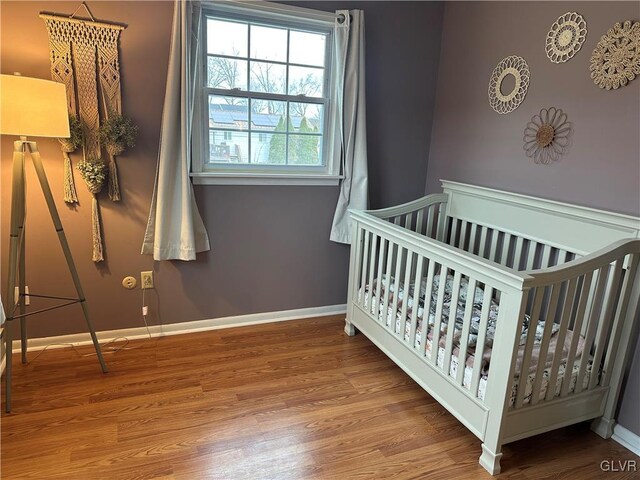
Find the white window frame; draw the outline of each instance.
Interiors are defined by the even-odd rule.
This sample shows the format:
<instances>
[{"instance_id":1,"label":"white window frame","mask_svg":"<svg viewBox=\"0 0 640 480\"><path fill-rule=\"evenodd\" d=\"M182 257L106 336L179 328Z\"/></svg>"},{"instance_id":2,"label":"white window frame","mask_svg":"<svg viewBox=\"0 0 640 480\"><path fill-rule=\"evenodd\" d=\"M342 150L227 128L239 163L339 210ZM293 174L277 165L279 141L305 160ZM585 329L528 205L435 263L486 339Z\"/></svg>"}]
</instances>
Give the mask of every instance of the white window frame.
<instances>
[{"instance_id":1,"label":"white window frame","mask_svg":"<svg viewBox=\"0 0 640 480\"><path fill-rule=\"evenodd\" d=\"M194 184L214 184L251 185L273 184L294 185L337 185L342 177L340 173L340 157L336 141L339 137L338 126L334 120L335 94L332 60L333 29L336 14L297 7L266 2L244 2L233 0L202 3L202 11L199 52L200 68L197 76L196 85L193 128L192 167L191 177ZM231 19L270 23L289 28L298 28L322 31L327 34L327 46L325 61L324 98L328 99L324 104L323 159L324 166L274 166L220 165L215 167L207 166L205 161L209 147L209 127L208 94L213 90L206 86L207 77L206 20L208 16L225 17Z\"/></svg>"}]
</instances>

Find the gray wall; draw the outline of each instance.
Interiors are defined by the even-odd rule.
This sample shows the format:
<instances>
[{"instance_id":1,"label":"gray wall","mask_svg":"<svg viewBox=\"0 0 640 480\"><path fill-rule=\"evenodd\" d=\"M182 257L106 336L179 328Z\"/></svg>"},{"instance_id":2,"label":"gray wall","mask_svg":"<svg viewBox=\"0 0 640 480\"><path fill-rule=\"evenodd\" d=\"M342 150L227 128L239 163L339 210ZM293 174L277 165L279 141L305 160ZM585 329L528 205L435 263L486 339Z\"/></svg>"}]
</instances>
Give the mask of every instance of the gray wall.
<instances>
[{"instance_id":1,"label":"gray wall","mask_svg":"<svg viewBox=\"0 0 640 480\"><path fill-rule=\"evenodd\" d=\"M589 58L598 40L615 22L640 19L640 3L633 2L450 2L445 8L435 116L427 176L426 192L440 191L439 179L456 180L636 215L640 215L640 79L636 79L627 86L615 91L598 89L589 76ZM573 144L568 154L551 166L536 165L524 155L522 144L523 131L530 118L542 108L552 106L563 108L574 126ZM499 61L507 55L524 56L531 70L531 85L524 101L517 110L507 115L498 115L489 107L487 91L490 75ZM578 11L588 22L588 34L580 52L567 63L556 65L548 60L544 51L545 34L553 22L566 11ZM620 424L640 435L638 408L640 402L640 348L636 347L633 365L624 394L619 417Z\"/></svg>"},{"instance_id":2,"label":"gray wall","mask_svg":"<svg viewBox=\"0 0 640 480\"><path fill-rule=\"evenodd\" d=\"M57 142L43 139L38 142L98 331L141 326L141 290L127 291L119 284L125 275L139 276L141 270L155 270L156 290L148 293L151 324L175 322L346 303L349 248L327 240L338 193L337 187L246 186L197 186L195 192L214 250L201 254L195 262L158 262L139 254L153 186L171 28L172 3L165 1L137 2L97 2L89 4L95 17L128 24L121 37L121 59L124 109L140 126L138 145L119 160L123 201L118 205L101 196L106 254L105 264L97 266L90 261L90 195L76 173L81 205L71 209L62 202L62 157ZM423 191L430 135L443 7L441 3L335 2L301 2L305 6L333 10L344 6L365 9L367 44L367 97L372 206L390 205L419 195ZM78 2L1 2L1 73L18 71L27 76L49 78L48 38L39 11L72 13ZM32 292L65 295L74 293L34 176L29 172L30 199L28 229L28 283ZM30 337L58 335L86 330L77 307L31 319ZM2 194L1 227L8 237L12 137L1 137ZM8 242L2 237L2 264L6 265ZM407 112L408 108L419 113L419 120ZM2 290L6 284L6 273L3 267Z\"/></svg>"}]
</instances>

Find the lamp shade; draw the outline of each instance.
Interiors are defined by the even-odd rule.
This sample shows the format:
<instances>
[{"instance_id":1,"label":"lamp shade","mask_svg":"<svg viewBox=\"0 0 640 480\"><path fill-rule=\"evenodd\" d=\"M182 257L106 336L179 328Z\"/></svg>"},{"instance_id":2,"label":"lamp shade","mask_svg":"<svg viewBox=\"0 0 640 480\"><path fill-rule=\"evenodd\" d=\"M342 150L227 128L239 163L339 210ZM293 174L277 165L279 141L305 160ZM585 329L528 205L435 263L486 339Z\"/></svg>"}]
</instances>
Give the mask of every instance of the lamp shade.
<instances>
[{"instance_id":1,"label":"lamp shade","mask_svg":"<svg viewBox=\"0 0 640 480\"><path fill-rule=\"evenodd\" d=\"M52 81L13 75L0 75L0 133L10 135L44 137L55 137L66 138L70 136L67 100L64 84Z\"/></svg>"}]
</instances>

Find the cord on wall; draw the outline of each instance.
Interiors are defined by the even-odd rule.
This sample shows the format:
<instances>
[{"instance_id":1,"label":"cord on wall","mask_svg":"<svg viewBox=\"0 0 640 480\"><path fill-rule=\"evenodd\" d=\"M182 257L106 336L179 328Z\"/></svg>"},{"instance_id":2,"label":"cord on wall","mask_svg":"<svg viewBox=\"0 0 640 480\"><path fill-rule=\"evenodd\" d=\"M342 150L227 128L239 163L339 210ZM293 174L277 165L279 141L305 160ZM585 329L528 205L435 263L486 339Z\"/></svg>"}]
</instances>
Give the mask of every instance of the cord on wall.
<instances>
[{"instance_id":1,"label":"cord on wall","mask_svg":"<svg viewBox=\"0 0 640 480\"><path fill-rule=\"evenodd\" d=\"M101 345L103 353L116 353L120 351L140 348L140 346L132 347L126 347L130 342L129 337L116 337ZM82 357L95 356L95 352L85 354L81 354L74 343L52 343L46 345L43 349L38 352L35 357L27 362L27 366L36 361L49 347L60 346L70 347L75 351L77 355ZM149 340L152 340L152 336L149 329L147 319L148 311L148 307L145 303L145 288L142 288L142 317L148 336ZM112 346L119 341L124 341L123 345L116 347Z\"/></svg>"}]
</instances>

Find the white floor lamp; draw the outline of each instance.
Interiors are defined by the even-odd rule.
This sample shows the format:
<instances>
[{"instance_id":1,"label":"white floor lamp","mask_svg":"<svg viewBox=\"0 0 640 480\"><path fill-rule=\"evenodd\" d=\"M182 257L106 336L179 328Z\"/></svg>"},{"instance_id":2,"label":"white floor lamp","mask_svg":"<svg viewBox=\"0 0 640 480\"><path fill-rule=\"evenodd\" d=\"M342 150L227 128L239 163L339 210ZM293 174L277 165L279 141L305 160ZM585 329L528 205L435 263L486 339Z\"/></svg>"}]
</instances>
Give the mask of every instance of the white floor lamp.
<instances>
[{"instance_id":1,"label":"white floor lamp","mask_svg":"<svg viewBox=\"0 0 640 480\"><path fill-rule=\"evenodd\" d=\"M10 322L20 319L22 362L26 363L27 340L26 331L26 316L78 303L80 303L103 373L108 372L88 311L86 301L79 278L35 141L27 141L27 136L63 138L70 136L65 85L51 81L11 75L0 75L0 134L20 136L20 140L14 142L12 185L10 235L6 305L5 345L6 351L5 391L5 412L11 411L12 341ZM25 154L29 152L77 293L77 298L49 296L30 293L30 297L62 300L66 302L48 308L27 312L25 301L25 223L26 215ZM16 285L19 291L18 302L12 306Z\"/></svg>"}]
</instances>

